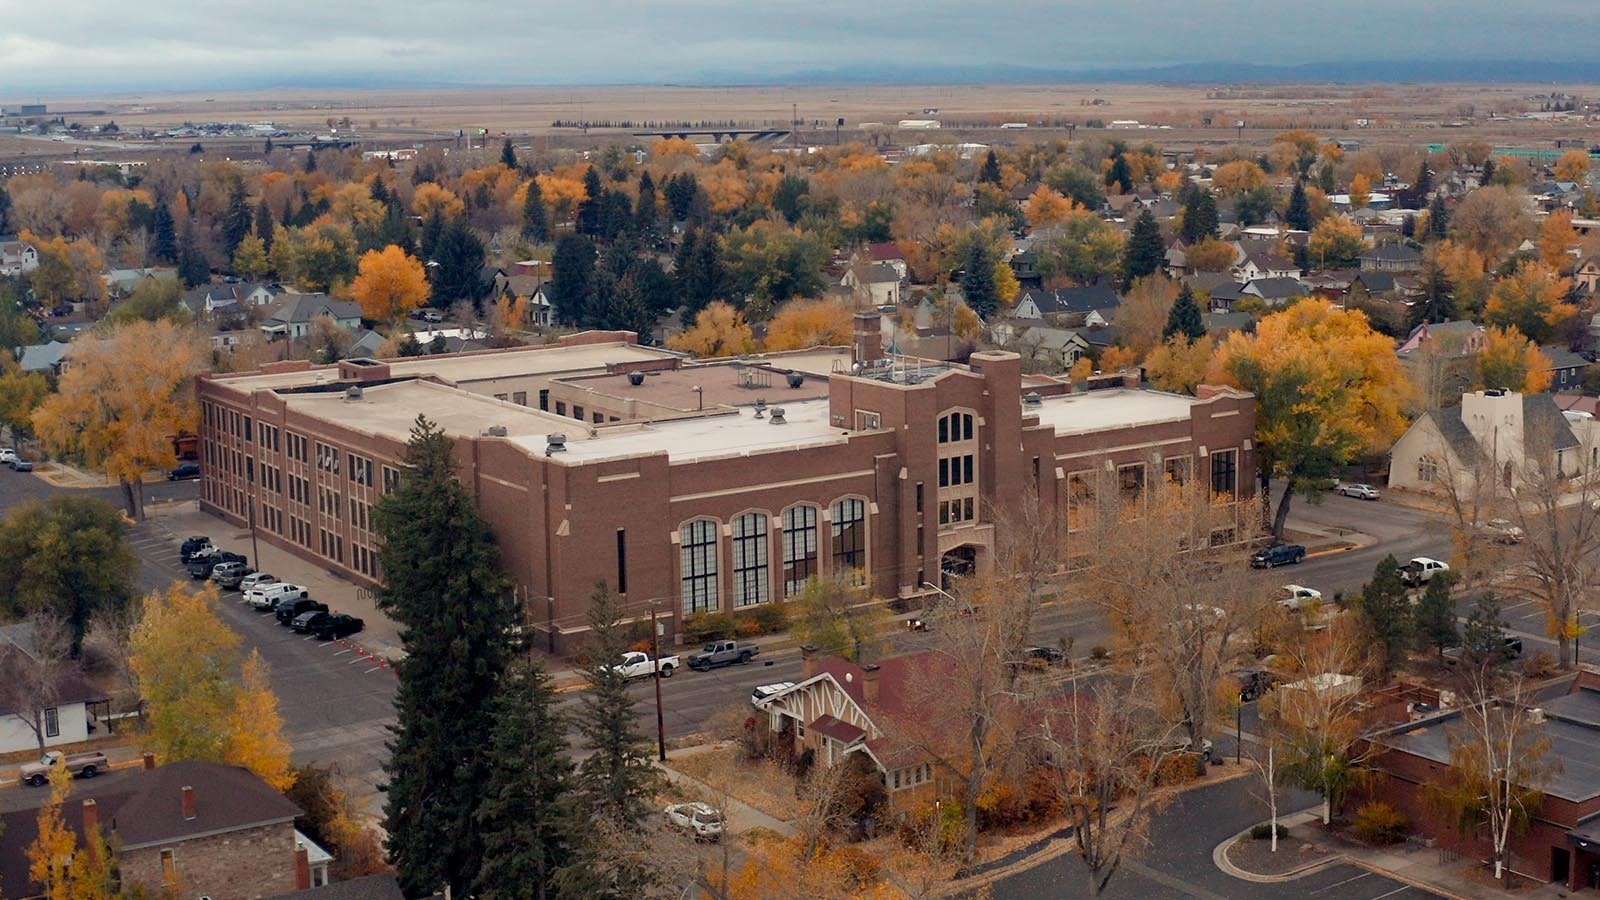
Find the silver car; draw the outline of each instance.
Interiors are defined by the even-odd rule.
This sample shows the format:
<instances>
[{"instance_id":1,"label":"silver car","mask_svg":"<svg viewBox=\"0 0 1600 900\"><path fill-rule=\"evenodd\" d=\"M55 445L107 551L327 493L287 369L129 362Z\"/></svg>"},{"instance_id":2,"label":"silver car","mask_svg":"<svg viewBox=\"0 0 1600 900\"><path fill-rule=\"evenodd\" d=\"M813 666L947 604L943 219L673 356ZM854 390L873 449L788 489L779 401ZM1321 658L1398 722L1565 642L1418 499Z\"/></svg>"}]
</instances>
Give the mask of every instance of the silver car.
<instances>
[{"instance_id":1,"label":"silver car","mask_svg":"<svg viewBox=\"0 0 1600 900\"><path fill-rule=\"evenodd\" d=\"M1379 492L1371 484L1342 484L1338 489L1339 493L1347 497L1375 501L1379 499Z\"/></svg>"}]
</instances>

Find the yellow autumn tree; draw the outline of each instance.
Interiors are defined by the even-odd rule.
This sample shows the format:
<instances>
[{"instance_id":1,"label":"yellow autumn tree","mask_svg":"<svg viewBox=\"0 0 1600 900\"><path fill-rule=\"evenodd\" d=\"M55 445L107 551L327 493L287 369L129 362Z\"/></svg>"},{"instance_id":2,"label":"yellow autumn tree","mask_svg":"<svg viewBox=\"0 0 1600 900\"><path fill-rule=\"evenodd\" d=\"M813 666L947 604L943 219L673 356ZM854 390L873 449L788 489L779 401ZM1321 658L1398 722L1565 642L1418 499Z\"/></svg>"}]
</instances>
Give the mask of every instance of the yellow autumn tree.
<instances>
[{"instance_id":1,"label":"yellow autumn tree","mask_svg":"<svg viewBox=\"0 0 1600 900\"><path fill-rule=\"evenodd\" d=\"M1071 199L1045 185L1041 185L1029 198L1026 210L1027 218L1031 226L1037 229L1043 229L1063 222L1076 205Z\"/></svg>"},{"instance_id":2,"label":"yellow autumn tree","mask_svg":"<svg viewBox=\"0 0 1600 900\"><path fill-rule=\"evenodd\" d=\"M1540 259L1544 264L1559 272L1569 270L1576 260L1571 252L1578 247L1579 240L1577 232L1573 229L1573 213L1569 210L1561 209L1549 214L1542 225L1539 245Z\"/></svg>"},{"instance_id":3,"label":"yellow autumn tree","mask_svg":"<svg viewBox=\"0 0 1600 900\"><path fill-rule=\"evenodd\" d=\"M1367 175L1358 172L1352 179L1349 191L1350 208L1358 210L1367 207L1371 198L1371 182Z\"/></svg>"},{"instance_id":4,"label":"yellow autumn tree","mask_svg":"<svg viewBox=\"0 0 1600 900\"><path fill-rule=\"evenodd\" d=\"M1093 375L1095 370L1094 360L1087 356L1082 356L1077 359L1069 369L1068 376L1071 381L1080 383L1085 381Z\"/></svg>"},{"instance_id":5,"label":"yellow autumn tree","mask_svg":"<svg viewBox=\"0 0 1600 900\"><path fill-rule=\"evenodd\" d=\"M278 699L271 688L269 667L257 650L253 650L243 665L241 679L228 720L228 744L224 756L224 762L246 768L280 791L285 791L294 784L295 776L290 760L290 746L281 734L283 721L278 709Z\"/></svg>"},{"instance_id":6,"label":"yellow autumn tree","mask_svg":"<svg viewBox=\"0 0 1600 900\"><path fill-rule=\"evenodd\" d=\"M1346 216L1329 216L1316 224L1307 242L1307 259L1321 269L1349 268L1357 264L1359 256L1366 248L1366 242L1360 225Z\"/></svg>"},{"instance_id":7,"label":"yellow autumn tree","mask_svg":"<svg viewBox=\"0 0 1600 900\"><path fill-rule=\"evenodd\" d=\"M650 150L651 156L660 161L666 161L675 157L698 161L701 157L700 150L696 144L684 138L662 138L652 142Z\"/></svg>"},{"instance_id":8,"label":"yellow autumn tree","mask_svg":"<svg viewBox=\"0 0 1600 900\"><path fill-rule=\"evenodd\" d=\"M1186 248L1185 255L1186 265L1198 272L1222 272L1232 267L1237 256L1234 245L1216 238L1207 238Z\"/></svg>"},{"instance_id":9,"label":"yellow autumn tree","mask_svg":"<svg viewBox=\"0 0 1600 900\"><path fill-rule=\"evenodd\" d=\"M1556 178L1561 181L1576 182L1580 183L1584 182L1590 169L1590 158L1587 151L1579 149L1573 149L1565 152L1557 161L1554 168Z\"/></svg>"},{"instance_id":10,"label":"yellow autumn tree","mask_svg":"<svg viewBox=\"0 0 1600 900\"><path fill-rule=\"evenodd\" d=\"M553 222L558 223L570 220L575 216L578 208L587 198L587 191L584 184L582 171L578 171L575 175L553 172L535 176L541 190L541 197L549 211Z\"/></svg>"},{"instance_id":11,"label":"yellow autumn tree","mask_svg":"<svg viewBox=\"0 0 1600 900\"><path fill-rule=\"evenodd\" d=\"M173 438L180 434L194 434L199 424L193 381L203 370L208 355L194 331L165 320L124 322L108 332L87 332L74 340L68 354L70 365L60 378L58 390L32 414L35 433L51 453L79 455L88 465L119 481L128 493L130 516L143 519L143 476L150 471L170 468L176 460Z\"/></svg>"},{"instance_id":12,"label":"yellow autumn tree","mask_svg":"<svg viewBox=\"0 0 1600 900\"><path fill-rule=\"evenodd\" d=\"M1232 333L1217 349L1207 374L1207 382L1240 387L1256 395L1256 447L1262 475L1283 480L1284 487L1272 530L1281 539L1294 492L1330 475L1334 467L1347 464L1360 454L1386 449L1407 425L1401 412L1412 391L1389 337L1374 330L1362 312L1337 308L1325 301L1307 299L1261 319L1254 334Z\"/></svg>"},{"instance_id":13,"label":"yellow autumn tree","mask_svg":"<svg viewBox=\"0 0 1600 900\"><path fill-rule=\"evenodd\" d=\"M1534 343L1513 327L1496 326L1487 328L1483 348L1475 358L1476 376L1475 388L1505 388L1527 394L1541 393L1548 388L1552 380L1551 361Z\"/></svg>"},{"instance_id":14,"label":"yellow autumn tree","mask_svg":"<svg viewBox=\"0 0 1600 900\"><path fill-rule=\"evenodd\" d=\"M164 594L152 594L145 597L140 620L131 632L131 665L148 712L150 746L161 760L187 759L222 762L230 745L230 718L239 694L240 637L217 616L218 595L212 588L191 591L176 583Z\"/></svg>"},{"instance_id":15,"label":"yellow autumn tree","mask_svg":"<svg viewBox=\"0 0 1600 900\"><path fill-rule=\"evenodd\" d=\"M1160 343L1172 307L1179 293L1179 283L1159 273L1135 279L1125 292L1122 304L1117 315L1117 329L1121 345L1132 351L1135 359L1141 360Z\"/></svg>"},{"instance_id":16,"label":"yellow autumn tree","mask_svg":"<svg viewBox=\"0 0 1600 900\"><path fill-rule=\"evenodd\" d=\"M1130 348L1119 346L1113 346L1106 349L1099 358L1099 367L1103 373L1112 373L1130 370L1139 364L1140 358L1138 354Z\"/></svg>"},{"instance_id":17,"label":"yellow autumn tree","mask_svg":"<svg viewBox=\"0 0 1600 900\"><path fill-rule=\"evenodd\" d=\"M357 276L350 286L351 296L359 303L366 318L384 322L395 322L425 303L432 293L422 263L392 243L381 250L369 250L359 259Z\"/></svg>"},{"instance_id":18,"label":"yellow autumn tree","mask_svg":"<svg viewBox=\"0 0 1600 900\"><path fill-rule=\"evenodd\" d=\"M1489 282L1485 272L1485 262L1482 254L1466 245L1447 239L1432 244L1428 252L1432 255L1432 264L1442 271L1450 285L1458 314L1464 318L1475 318L1481 311L1489 291Z\"/></svg>"},{"instance_id":19,"label":"yellow autumn tree","mask_svg":"<svg viewBox=\"0 0 1600 900\"><path fill-rule=\"evenodd\" d=\"M263 239L253 234L249 234L242 239L235 252L232 262L232 270L234 274L247 280L256 280L270 271L270 263Z\"/></svg>"},{"instance_id":20,"label":"yellow autumn tree","mask_svg":"<svg viewBox=\"0 0 1600 900\"><path fill-rule=\"evenodd\" d=\"M427 219L435 212L439 212L444 219L448 220L460 217L465 211L465 204L455 193L433 182L425 182L417 186L413 196L412 207L413 213L423 220Z\"/></svg>"},{"instance_id":21,"label":"yellow autumn tree","mask_svg":"<svg viewBox=\"0 0 1600 900\"><path fill-rule=\"evenodd\" d=\"M1267 183L1267 176L1255 162L1247 160L1237 160L1219 165L1213 173L1213 186L1221 196L1230 196L1260 187Z\"/></svg>"},{"instance_id":22,"label":"yellow autumn tree","mask_svg":"<svg viewBox=\"0 0 1600 900\"><path fill-rule=\"evenodd\" d=\"M1571 280L1561 277L1553 268L1540 262L1526 262L1513 275L1501 279L1496 283L1483 311L1486 324L1514 327L1522 334L1539 343L1547 342L1567 319L1576 313L1576 308L1563 301L1571 289Z\"/></svg>"},{"instance_id":23,"label":"yellow autumn tree","mask_svg":"<svg viewBox=\"0 0 1600 900\"><path fill-rule=\"evenodd\" d=\"M772 351L789 350L820 346L843 346L851 343L853 329L852 310L837 300L814 300L794 300L783 305L770 321L765 342L766 349Z\"/></svg>"},{"instance_id":24,"label":"yellow autumn tree","mask_svg":"<svg viewBox=\"0 0 1600 900\"><path fill-rule=\"evenodd\" d=\"M1197 386L1203 382L1215 350L1215 339L1208 335L1191 343L1181 334L1152 349L1144 363L1147 376L1159 390L1193 395Z\"/></svg>"},{"instance_id":25,"label":"yellow autumn tree","mask_svg":"<svg viewBox=\"0 0 1600 900\"><path fill-rule=\"evenodd\" d=\"M77 846L76 834L64 821L63 808L71 793L72 777L66 766L55 766L50 772L50 795L48 801L40 807L37 819L37 838L28 848L29 878L44 889L41 895L49 900L76 900L71 879L72 860Z\"/></svg>"},{"instance_id":26,"label":"yellow autumn tree","mask_svg":"<svg viewBox=\"0 0 1600 900\"><path fill-rule=\"evenodd\" d=\"M754 352L755 344L752 330L738 311L725 302L715 301L698 313L693 327L668 339L667 345L670 349L704 358L734 356Z\"/></svg>"}]
</instances>

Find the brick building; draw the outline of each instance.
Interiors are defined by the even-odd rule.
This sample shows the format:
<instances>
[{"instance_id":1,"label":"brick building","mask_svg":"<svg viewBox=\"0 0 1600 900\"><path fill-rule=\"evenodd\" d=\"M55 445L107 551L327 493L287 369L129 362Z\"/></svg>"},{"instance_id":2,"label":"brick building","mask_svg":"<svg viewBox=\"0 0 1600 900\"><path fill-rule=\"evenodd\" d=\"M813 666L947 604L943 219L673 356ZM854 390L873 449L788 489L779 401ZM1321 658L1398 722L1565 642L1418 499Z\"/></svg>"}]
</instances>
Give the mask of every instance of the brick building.
<instances>
[{"instance_id":1,"label":"brick building","mask_svg":"<svg viewBox=\"0 0 1600 900\"><path fill-rule=\"evenodd\" d=\"M237 900L268 897L312 886L310 868L297 852L293 820L301 810L255 775L239 767L183 761L109 778L77 783L62 812L66 825L80 835L98 826L115 851L124 890L140 885L152 896L171 890L174 896ZM0 842L0 890L8 897L36 897L40 892L29 876L27 849L37 837L37 806L4 814ZM49 797L46 789L33 793L40 804Z\"/></svg>"},{"instance_id":2,"label":"brick building","mask_svg":"<svg viewBox=\"0 0 1600 900\"><path fill-rule=\"evenodd\" d=\"M1240 391L1206 390L1200 399L1145 390L1118 377L1085 392L1057 379L1025 377L1013 352L977 352L966 366L883 355L876 314L860 314L853 346L699 363L633 344L632 335L584 334L553 346L388 361L348 360L331 367L280 365L258 373L211 377L202 381L202 508L243 526L254 520L259 537L360 581L378 576L370 507L399 481L408 430L419 413L438 423L455 439L460 478L478 498L524 601L525 622L559 653L584 636L588 598L599 580L625 595L630 615L645 616L654 601L670 635L688 614L745 611L795 593L810 576L848 578L884 598L916 598L943 572L984 568L995 550L1001 512L1034 501L1061 523L1066 549L1098 490L1139 491L1154 478L1199 479L1240 516L1253 489L1254 400Z\"/></svg>"}]
</instances>

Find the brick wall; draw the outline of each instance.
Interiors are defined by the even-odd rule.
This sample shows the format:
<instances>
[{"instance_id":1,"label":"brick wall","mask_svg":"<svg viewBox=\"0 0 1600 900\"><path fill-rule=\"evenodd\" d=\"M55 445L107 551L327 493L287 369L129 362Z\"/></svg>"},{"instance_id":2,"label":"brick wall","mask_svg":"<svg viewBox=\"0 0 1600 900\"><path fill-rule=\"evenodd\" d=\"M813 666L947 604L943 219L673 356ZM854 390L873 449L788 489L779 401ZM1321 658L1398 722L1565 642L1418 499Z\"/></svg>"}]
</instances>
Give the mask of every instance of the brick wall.
<instances>
[{"instance_id":1,"label":"brick wall","mask_svg":"<svg viewBox=\"0 0 1600 900\"><path fill-rule=\"evenodd\" d=\"M124 886L140 885L156 895L164 885L161 858L162 849L172 849L180 884L179 897L209 896L214 900L255 900L296 890L293 823L285 822L231 833L186 840L163 846L153 846L121 851L118 858Z\"/></svg>"}]
</instances>

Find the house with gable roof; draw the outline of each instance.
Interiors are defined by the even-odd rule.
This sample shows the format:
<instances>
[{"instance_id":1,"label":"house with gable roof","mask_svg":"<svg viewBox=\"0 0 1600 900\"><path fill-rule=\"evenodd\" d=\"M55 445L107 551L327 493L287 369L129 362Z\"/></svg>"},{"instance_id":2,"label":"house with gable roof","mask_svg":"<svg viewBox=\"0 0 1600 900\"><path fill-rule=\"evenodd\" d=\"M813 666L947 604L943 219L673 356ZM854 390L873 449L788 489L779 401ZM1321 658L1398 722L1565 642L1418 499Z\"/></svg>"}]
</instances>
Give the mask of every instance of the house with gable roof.
<instances>
[{"instance_id":1,"label":"house with gable roof","mask_svg":"<svg viewBox=\"0 0 1600 900\"><path fill-rule=\"evenodd\" d=\"M1463 394L1460 407L1430 410L1415 420L1392 448L1388 487L1436 493L1452 490L1464 495L1482 487L1514 490L1520 486L1533 454L1543 457L1536 462L1569 476L1583 472L1590 463L1585 446L1593 447L1596 421L1565 415L1549 393L1526 395L1498 388Z\"/></svg>"},{"instance_id":2,"label":"house with gable roof","mask_svg":"<svg viewBox=\"0 0 1600 900\"><path fill-rule=\"evenodd\" d=\"M13 236L0 236L0 276L11 277L33 271L38 267L38 252L36 247Z\"/></svg>"},{"instance_id":3,"label":"house with gable roof","mask_svg":"<svg viewBox=\"0 0 1600 900\"><path fill-rule=\"evenodd\" d=\"M274 308L260 327L270 340L296 340L304 337L310 332L313 322L319 318L329 318L340 327L353 331L360 325L361 315L360 305L353 301L341 301L321 293L286 295L280 304Z\"/></svg>"}]
</instances>

